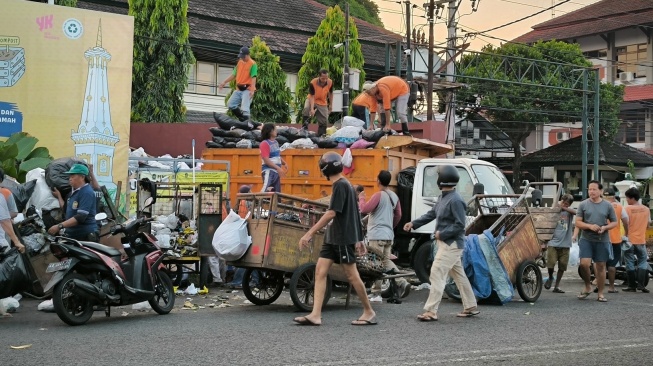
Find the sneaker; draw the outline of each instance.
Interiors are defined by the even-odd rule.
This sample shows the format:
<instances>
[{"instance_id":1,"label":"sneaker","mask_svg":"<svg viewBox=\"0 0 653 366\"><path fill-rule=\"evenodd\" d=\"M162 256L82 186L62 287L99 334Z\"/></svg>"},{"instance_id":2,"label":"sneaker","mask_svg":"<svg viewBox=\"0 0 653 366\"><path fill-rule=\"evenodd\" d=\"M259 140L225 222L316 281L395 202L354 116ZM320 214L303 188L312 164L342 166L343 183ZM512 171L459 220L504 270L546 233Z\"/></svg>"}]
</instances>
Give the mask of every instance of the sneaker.
<instances>
[{"instance_id":1,"label":"sneaker","mask_svg":"<svg viewBox=\"0 0 653 366\"><path fill-rule=\"evenodd\" d=\"M403 282L403 283L399 285L399 290L400 298L404 298L408 296L410 292L411 288L410 284L406 281Z\"/></svg>"},{"instance_id":2,"label":"sneaker","mask_svg":"<svg viewBox=\"0 0 653 366\"><path fill-rule=\"evenodd\" d=\"M369 301L372 302L381 302L383 301L381 296L379 295L372 295L369 297Z\"/></svg>"}]
</instances>

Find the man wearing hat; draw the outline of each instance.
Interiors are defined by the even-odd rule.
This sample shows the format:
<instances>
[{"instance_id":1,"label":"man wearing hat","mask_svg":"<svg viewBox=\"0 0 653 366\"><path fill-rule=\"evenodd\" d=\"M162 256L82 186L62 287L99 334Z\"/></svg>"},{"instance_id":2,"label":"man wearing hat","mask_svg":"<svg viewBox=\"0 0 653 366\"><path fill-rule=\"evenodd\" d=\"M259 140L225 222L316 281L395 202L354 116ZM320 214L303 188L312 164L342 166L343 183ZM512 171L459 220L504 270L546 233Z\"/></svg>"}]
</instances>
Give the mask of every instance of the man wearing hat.
<instances>
[{"instance_id":1,"label":"man wearing hat","mask_svg":"<svg viewBox=\"0 0 653 366\"><path fill-rule=\"evenodd\" d=\"M256 90L256 81L258 73L258 67L256 63L250 56L250 49L245 46L240 49L239 60L231 75L219 85L219 90L223 89L226 84L235 79L236 81L236 88L229 99L227 105L228 109L241 121L247 121L250 117L250 104Z\"/></svg>"},{"instance_id":2,"label":"man wearing hat","mask_svg":"<svg viewBox=\"0 0 653 366\"><path fill-rule=\"evenodd\" d=\"M352 116L365 122L368 129L373 130L374 128L374 123L378 102L373 95L367 92L375 85L371 82L367 81L362 85L363 92L358 95L352 102Z\"/></svg>"},{"instance_id":3,"label":"man wearing hat","mask_svg":"<svg viewBox=\"0 0 653 366\"><path fill-rule=\"evenodd\" d=\"M69 174L69 180L72 190L67 200L66 209L65 221L48 229L49 234L54 235L58 234L63 229L65 229L65 236L78 240L92 240L99 230L95 219L96 211L96 199L95 194L91 186L86 182L86 178L89 174L88 168L82 164L75 164L65 174ZM64 206L63 198L58 190L54 189L53 193L59 200L60 207Z\"/></svg>"}]
</instances>

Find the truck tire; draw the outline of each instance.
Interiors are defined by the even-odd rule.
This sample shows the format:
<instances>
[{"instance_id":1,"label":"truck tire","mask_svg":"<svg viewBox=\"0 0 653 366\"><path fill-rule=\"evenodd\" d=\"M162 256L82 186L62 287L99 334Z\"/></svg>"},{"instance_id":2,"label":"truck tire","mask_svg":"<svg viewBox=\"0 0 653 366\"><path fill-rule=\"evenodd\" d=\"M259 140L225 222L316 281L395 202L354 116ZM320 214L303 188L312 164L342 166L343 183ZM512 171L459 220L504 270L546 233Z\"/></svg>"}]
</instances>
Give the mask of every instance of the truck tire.
<instances>
[{"instance_id":1,"label":"truck tire","mask_svg":"<svg viewBox=\"0 0 653 366\"><path fill-rule=\"evenodd\" d=\"M434 258L434 241L429 241L424 243L416 250L414 260L414 269L417 276L421 283L430 283L429 277L430 277L431 268Z\"/></svg>"}]
</instances>

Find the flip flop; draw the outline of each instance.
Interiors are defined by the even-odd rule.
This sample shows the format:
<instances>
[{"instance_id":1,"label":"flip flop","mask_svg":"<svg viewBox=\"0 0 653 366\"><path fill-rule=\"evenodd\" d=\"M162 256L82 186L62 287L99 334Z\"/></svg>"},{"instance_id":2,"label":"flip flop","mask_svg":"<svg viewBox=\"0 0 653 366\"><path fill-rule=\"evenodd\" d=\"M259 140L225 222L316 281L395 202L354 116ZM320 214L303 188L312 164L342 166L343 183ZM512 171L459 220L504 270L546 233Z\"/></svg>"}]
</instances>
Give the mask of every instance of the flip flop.
<instances>
[{"instance_id":1,"label":"flip flop","mask_svg":"<svg viewBox=\"0 0 653 366\"><path fill-rule=\"evenodd\" d=\"M322 325L321 324L315 323L309 319L305 317L299 317L292 320L299 325L318 326Z\"/></svg>"},{"instance_id":2,"label":"flip flop","mask_svg":"<svg viewBox=\"0 0 653 366\"><path fill-rule=\"evenodd\" d=\"M464 317L462 318L472 317L477 315L480 314L480 311L476 310L471 310L473 311L464 311L458 314L457 313L457 317Z\"/></svg>"},{"instance_id":3,"label":"flip flop","mask_svg":"<svg viewBox=\"0 0 653 366\"><path fill-rule=\"evenodd\" d=\"M420 315L417 316L417 319L422 322L429 322L438 321L438 317L436 316L420 314Z\"/></svg>"},{"instance_id":4,"label":"flip flop","mask_svg":"<svg viewBox=\"0 0 653 366\"><path fill-rule=\"evenodd\" d=\"M576 297L581 300L582 300L587 298L591 293L589 292L582 292Z\"/></svg>"},{"instance_id":5,"label":"flip flop","mask_svg":"<svg viewBox=\"0 0 653 366\"><path fill-rule=\"evenodd\" d=\"M544 286L545 289L549 290L551 288L553 281L550 277L545 283Z\"/></svg>"},{"instance_id":6,"label":"flip flop","mask_svg":"<svg viewBox=\"0 0 653 366\"><path fill-rule=\"evenodd\" d=\"M374 317L368 320L360 319L359 319L352 321L351 325L360 326L375 325L379 324L376 321L376 317Z\"/></svg>"},{"instance_id":7,"label":"flip flop","mask_svg":"<svg viewBox=\"0 0 653 366\"><path fill-rule=\"evenodd\" d=\"M566 292L558 288L555 288L551 291L554 293L564 293Z\"/></svg>"},{"instance_id":8,"label":"flip flop","mask_svg":"<svg viewBox=\"0 0 653 366\"><path fill-rule=\"evenodd\" d=\"M596 299L598 300L596 301L601 302L607 302L608 300L604 297L600 297Z\"/></svg>"}]
</instances>

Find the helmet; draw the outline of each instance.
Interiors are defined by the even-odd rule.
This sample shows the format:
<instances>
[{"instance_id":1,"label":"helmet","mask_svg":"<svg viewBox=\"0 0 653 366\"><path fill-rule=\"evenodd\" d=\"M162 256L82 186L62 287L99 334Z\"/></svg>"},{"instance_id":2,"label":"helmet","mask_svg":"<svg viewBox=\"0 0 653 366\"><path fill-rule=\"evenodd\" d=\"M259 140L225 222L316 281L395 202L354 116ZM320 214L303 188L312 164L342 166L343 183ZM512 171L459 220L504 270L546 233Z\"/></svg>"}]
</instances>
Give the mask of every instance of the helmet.
<instances>
[{"instance_id":1,"label":"helmet","mask_svg":"<svg viewBox=\"0 0 653 366\"><path fill-rule=\"evenodd\" d=\"M458 171L454 166L450 165L441 165L438 170L438 176L437 183L439 187L455 187L459 181L459 175Z\"/></svg>"},{"instance_id":2,"label":"helmet","mask_svg":"<svg viewBox=\"0 0 653 366\"><path fill-rule=\"evenodd\" d=\"M343 170L342 157L338 153L334 152L327 152L320 157L319 166L320 170L327 179L331 176L341 173Z\"/></svg>"}]
</instances>

